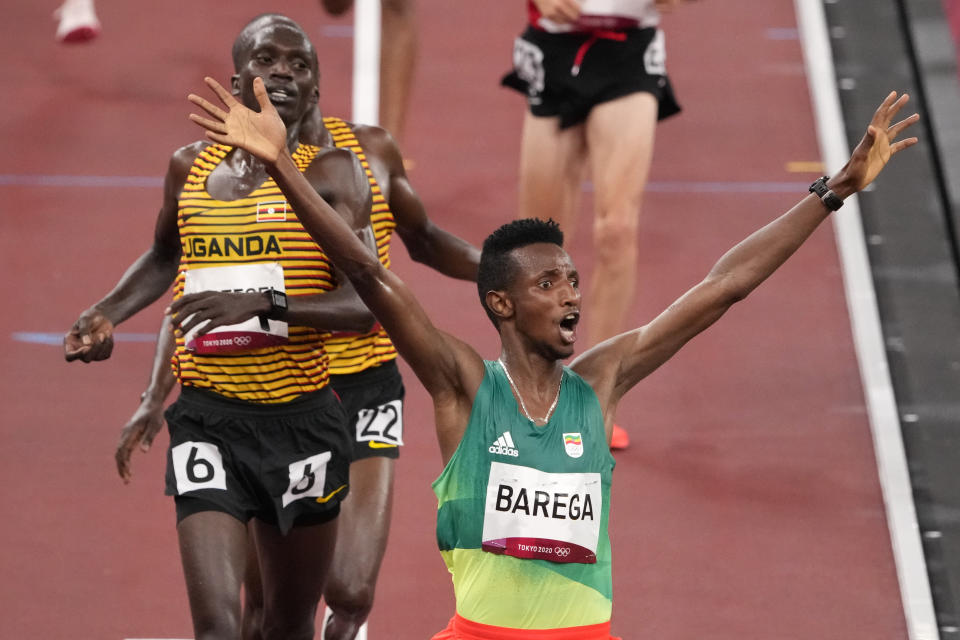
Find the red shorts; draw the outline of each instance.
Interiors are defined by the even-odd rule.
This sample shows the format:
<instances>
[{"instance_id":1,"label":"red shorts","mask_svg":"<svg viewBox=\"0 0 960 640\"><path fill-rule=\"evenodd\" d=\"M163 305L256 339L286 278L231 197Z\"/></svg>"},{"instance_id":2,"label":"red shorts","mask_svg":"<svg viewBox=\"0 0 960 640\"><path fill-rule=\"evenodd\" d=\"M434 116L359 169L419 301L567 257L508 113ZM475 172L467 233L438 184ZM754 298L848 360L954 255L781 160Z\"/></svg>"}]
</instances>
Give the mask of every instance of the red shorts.
<instances>
[{"instance_id":1,"label":"red shorts","mask_svg":"<svg viewBox=\"0 0 960 640\"><path fill-rule=\"evenodd\" d=\"M515 629L477 623L473 622L455 614L447 628L435 635L431 640L514 640L518 639L531 640L621 640L610 635L610 622L592 625L554 629L539 629L533 630Z\"/></svg>"}]
</instances>

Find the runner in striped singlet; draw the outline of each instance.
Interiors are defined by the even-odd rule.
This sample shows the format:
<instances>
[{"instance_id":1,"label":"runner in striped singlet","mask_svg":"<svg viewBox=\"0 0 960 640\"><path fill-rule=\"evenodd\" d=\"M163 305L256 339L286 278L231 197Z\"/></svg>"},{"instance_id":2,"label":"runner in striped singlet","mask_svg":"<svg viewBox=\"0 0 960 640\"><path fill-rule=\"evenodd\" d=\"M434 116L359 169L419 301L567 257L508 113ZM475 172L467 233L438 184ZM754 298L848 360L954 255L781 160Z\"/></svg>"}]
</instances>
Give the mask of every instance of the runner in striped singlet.
<instances>
[{"instance_id":1,"label":"runner in striped singlet","mask_svg":"<svg viewBox=\"0 0 960 640\"><path fill-rule=\"evenodd\" d=\"M403 383L395 363L397 353L382 327L370 331L325 335L331 385L339 396L350 419L354 461L350 468L350 498L341 508L337 548L324 592L328 615L322 634L323 640L351 640L361 634L373 605L377 578L387 541L391 510L394 462L403 439ZM401 154L392 137L383 128L350 124L338 118L324 118L316 107L304 119L299 140L320 146L348 148L358 156L370 183L372 198L371 223L382 265L389 268L391 235L396 230L413 259L451 277L475 281L480 250L433 224L406 176ZM169 363L173 350L172 333L162 329L148 387L141 396L141 405L123 429L117 451L118 470L126 481L130 476L130 454L139 444L145 451L163 424L163 405L175 383ZM243 625L256 628L263 608L257 572L247 572ZM247 639L259 636L245 631Z\"/></svg>"},{"instance_id":2,"label":"runner in striped singlet","mask_svg":"<svg viewBox=\"0 0 960 640\"><path fill-rule=\"evenodd\" d=\"M848 163L832 177L816 181L801 202L730 249L701 281L649 323L590 348L567 367L561 362L573 354L581 303L578 272L562 246L563 237L556 223L524 218L503 226L485 240L478 275L478 290L483 307L500 334L501 352L498 361L485 362L471 346L436 328L405 284L370 255L345 224L301 177L284 145L284 128L258 84L259 113L239 103L214 80L207 80L226 111L195 95L189 98L208 115L190 117L223 143L239 143L265 161L306 228L355 285L358 294L388 331L399 351L432 396L444 470L433 486L439 500L437 539L453 579L458 612L436 640L509 640L521 639L606 640L611 636L610 550L606 531L612 461L607 451L614 412L623 395L721 317L782 265L848 196L870 185L893 155L917 142L916 137L894 142L901 132L920 118L915 114L893 125L892 120L908 98L892 92L878 108Z\"/></svg>"},{"instance_id":3,"label":"runner in striped singlet","mask_svg":"<svg viewBox=\"0 0 960 640\"><path fill-rule=\"evenodd\" d=\"M260 161L244 150L199 141L178 150L171 161L152 248L135 263L107 296L83 314L65 338L66 359L99 360L111 355L113 327L162 295L174 283L173 318L178 330L175 364L182 391L166 414L171 438L167 461L167 493L175 496L178 535L196 637L233 639L240 636L241 585L247 563L248 541L257 549L264 602L263 637L313 639L317 602L334 552L340 502L347 496L351 443L346 414L329 385L328 361L317 326L347 329L369 328L371 315L348 289L332 291L337 277ZM301 28L291 20L275 15L257 18L240 33L233 48L237 96L253 105L252 79L261 79L289 129L289 148L309 185L330 200L355 237L373 238L369 225L370 195L366 176L354 153L298 143L300 121L318 99L316 52Z\"/></svg>"}]
</instances>

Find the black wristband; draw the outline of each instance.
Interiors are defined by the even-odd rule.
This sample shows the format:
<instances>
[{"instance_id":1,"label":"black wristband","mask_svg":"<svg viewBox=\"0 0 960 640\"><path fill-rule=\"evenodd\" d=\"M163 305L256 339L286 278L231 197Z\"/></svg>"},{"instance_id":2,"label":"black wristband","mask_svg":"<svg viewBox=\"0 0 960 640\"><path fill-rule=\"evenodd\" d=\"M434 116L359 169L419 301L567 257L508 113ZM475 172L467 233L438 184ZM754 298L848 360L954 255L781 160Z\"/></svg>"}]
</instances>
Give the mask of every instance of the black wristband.
<instances>
[{"instance_id":1,"label":"black wristband","mask_svg":"<svg viewBox=\"0 0 960 640\"><path fill-rule=\"evenodd\" d=\"M270 304L270 310L268 313L268 318L280 320L284 318L288 309L288 302L285 292L276 290L272 288L267 291Z\"/></svg>"},{"instance_id":2,"label":"black wristband","mask_svg":"<svg viewBox=\"0 0 960 640\"><path fill-rule=\"evenodd\" d=\"M270 304L270 309L266 313L258 315L261 328L265 331L269 331L269 319L280 320L285 317L287 310L287 297L285 292L271 288L264 291Z\"/></svg>"},{"instance_id":3,"label":"black wristband","mask_svg":"<svg viewBox=\"0 0 960 640\"><path fill-rule=\"evenodd\" d=\"M812 183L809 188L809 192L816 194L821 200L824 205L831 211L836 211L843 206L844 201L831 190L827 187L828 176L823 176Z\"/></svg>"}]
</instances>

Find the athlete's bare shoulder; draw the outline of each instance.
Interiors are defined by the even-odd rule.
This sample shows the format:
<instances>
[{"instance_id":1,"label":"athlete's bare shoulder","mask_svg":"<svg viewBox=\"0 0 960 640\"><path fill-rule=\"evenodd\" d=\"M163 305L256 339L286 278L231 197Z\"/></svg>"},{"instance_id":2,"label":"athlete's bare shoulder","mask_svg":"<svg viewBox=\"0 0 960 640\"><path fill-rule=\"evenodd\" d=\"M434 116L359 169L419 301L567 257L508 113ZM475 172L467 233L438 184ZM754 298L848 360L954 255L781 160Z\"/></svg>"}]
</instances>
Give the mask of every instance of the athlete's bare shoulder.
<instances>
[{"instance_id":1,"label":"athlete's bare shoulder","mask_svg":"<svg viewBox=\"0 0 960 640\"><path fill-rule=\"evenodd\" d=\"M370 125L358 125L350 124L352 129L358 141L368 155L375 157L385 165L393 176L404 172L402 154L396 141L390 133L382 127Z\"/></svg>"},{"instance_id":2,"label":"athlete's bare shoulder","mask_svg":"<svg viewBox=\"0 0 960 640\"><path fill-rule=\"evenodd\" d=\"M321 197L343 215L347 215L353 229L361 229L369 226L370 196L369 184L358 157L348 149L341 148L321 147L313 161L303 174Z\"/></svg>"},{"instance_id":3,"label":"athlete's bare shoulder","mask_svg":"<svg viewBox=\"0 0 960 640\"><path fill-rule=\"evenodd\" d=\"M213 145L207 141L200 140L181 147L173 152L168 168L167 181L182 187L186 179L186 175L195 162L197 157L202 150Z\"/></svg>"},{"instance_id":4,"label":"athlete's bare shoulder","mask_svg":"<svg viewBox=\"0 0 960 640\"><path fill-rule=\"evenodd\" d=\"M389 132L385 129L379 126L366 124L347 123L360 142L366 146L364 143L383 144L396 144Z\"/></svg>"},{"instance_id":5,"label":"athlete's bare shoulder","mask_svg":"<svg viewBox=\"0 0 960 640\"><path fill-rule=\"evenodd\" d=\"M570 368L583 378L595 391L605 411L611 403L618 401L616 384L618 380L620 361L621 342L633 339L629 334L622 334L594 346L575 358L570 364Z\"/></svg>"},{"instance_id":6,"label":"athlete's bare shoulder","mask_svg":"<svg viewBox=\"0 0 960 640\"><path fill-rule=\"evenodd\" d=\"M214 145L210 141L199 140L183 146L173 152L171 160L171 164L180 164L187 163L188 166L194 162L198 154L204 149Z\"/></svg>"},{"instance_id":7,"label":"athlete's bare shoulder","mask_svg":"<svg viewBox=\"0 0 960 640\"><path fill-rule=\"evenodd\" d=\"M365 184L365 175L358 159L355 154L346 148L326 147L320 147L317 154L306 173L308 177L315 176L334 181L351 180L361 180L361 184Z\"/></svg>"}]
</instances>

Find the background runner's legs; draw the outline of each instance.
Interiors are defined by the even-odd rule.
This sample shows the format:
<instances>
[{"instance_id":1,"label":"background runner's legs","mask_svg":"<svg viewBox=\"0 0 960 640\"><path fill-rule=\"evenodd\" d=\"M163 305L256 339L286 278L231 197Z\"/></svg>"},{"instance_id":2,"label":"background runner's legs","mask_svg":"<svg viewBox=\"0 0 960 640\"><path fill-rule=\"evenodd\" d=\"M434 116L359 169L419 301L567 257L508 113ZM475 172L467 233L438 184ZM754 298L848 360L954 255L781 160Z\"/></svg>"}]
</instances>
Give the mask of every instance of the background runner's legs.
<instances>
[{"instance_id":1,"label":"background runner's legs","mask_svg":"<svg viewBox=\"0 0 960 640\"><path fill-rule=\"evenodd\" d=\"M334 640L352 635L365 622L374 604L375 587L388 537L391 515L394 459L382 457L370 457L352 462L350 470L350 494L342 505L339 523L343 535L338 537L336 551L324 593L325 604L335 613L325 630L324 640Z\"/></svg>"},{"instance_id":2,"label":"background runner's legs","mask_svg":"<svg viewBox=\"0 0 960 640\"><path fill-rule=\"evenodd\" d=\"M593 233L594 271L587 294L596 312L586 318L587 344L593 345L635 326L628 323L628 315L633 303L637 283L638 233L642 225L641 206L653 154L658 105L654 96L648 93L635 93L597 106L591 111L586 123L587 146L590 150L591 173L594 190Z\"/></svg>"},{"instance_id":3,"label":"background runner's legs","mask_svg":"<svg viewBox=\"0 0 960 640\"><path fill-rule=\"evenodd\" d=\"M585 125L581 124L570 127L558 132L559 117L537 117L527 111L524 116L520 147L519 187L519 205L516 218L529 217L556 220L564 231L566 244L572 242L581 208L583 184L587 163Z\"/></svg>"}]
</instances>

